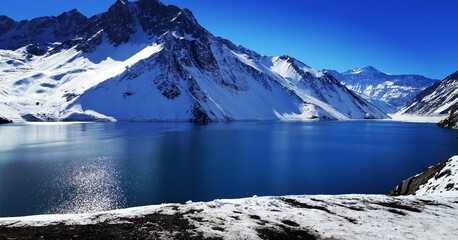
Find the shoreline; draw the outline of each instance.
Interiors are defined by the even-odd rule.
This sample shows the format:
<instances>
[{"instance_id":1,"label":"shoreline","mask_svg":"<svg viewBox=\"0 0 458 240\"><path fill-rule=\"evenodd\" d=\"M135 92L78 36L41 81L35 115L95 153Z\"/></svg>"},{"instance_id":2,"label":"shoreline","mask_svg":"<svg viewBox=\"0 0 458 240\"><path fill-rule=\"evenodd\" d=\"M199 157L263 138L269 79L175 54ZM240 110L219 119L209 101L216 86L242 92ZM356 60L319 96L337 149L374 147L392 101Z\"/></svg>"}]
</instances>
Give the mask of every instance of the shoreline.
<instances>
[{"instance_id":1,"label":"shoreline","mask_svg":"<svg viewBox=\"0 0 458 240\"><path fill-rule=\"evenodd\" d=\"M307 123L314 122L346 122L369 121L393 122L416 123L429 123L436 124L447 117L449 115L430 116L404 115L388 114L390 118L380 119L337 119L333 120L319 119L264 119L242 120L218 121L214 121L206 123L202 123L194 122L187 120L138 120L127 121L123 120L109 121L26 121L5 123L4 126L13 124L18 125L66 125L77 124L100 123L182 123L201 124L224 123L245 123L268 122L303 122Z\"/></svg>"}]
</instances>

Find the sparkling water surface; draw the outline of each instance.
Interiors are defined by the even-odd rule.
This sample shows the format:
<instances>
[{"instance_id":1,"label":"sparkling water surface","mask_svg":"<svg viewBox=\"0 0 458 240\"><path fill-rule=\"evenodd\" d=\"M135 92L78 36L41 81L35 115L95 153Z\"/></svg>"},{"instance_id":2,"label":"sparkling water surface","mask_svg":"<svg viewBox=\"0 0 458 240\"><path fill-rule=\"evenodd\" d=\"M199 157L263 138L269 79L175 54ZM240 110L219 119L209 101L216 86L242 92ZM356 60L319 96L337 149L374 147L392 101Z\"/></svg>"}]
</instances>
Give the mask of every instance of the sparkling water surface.
<instances>
[{"instance_id":1,"label":"sparkling water surface","mask_svg":"<svg viewBox=\"0 0 458 240\"><path fill-rule=\"evenodd\" d=\"M311 122L238 122L197 125L189 123L83 123L61 124L16 124L0 126L0 217L50 213L82 213L153 204L246 197L257 195L371 193L387 193L402 180L421 171L426 167L444 160L458 153L458 132L439 128L432 124L405 123L386 121L352 121L338 122L315 121Z\"/></svg>"}]
</instances>

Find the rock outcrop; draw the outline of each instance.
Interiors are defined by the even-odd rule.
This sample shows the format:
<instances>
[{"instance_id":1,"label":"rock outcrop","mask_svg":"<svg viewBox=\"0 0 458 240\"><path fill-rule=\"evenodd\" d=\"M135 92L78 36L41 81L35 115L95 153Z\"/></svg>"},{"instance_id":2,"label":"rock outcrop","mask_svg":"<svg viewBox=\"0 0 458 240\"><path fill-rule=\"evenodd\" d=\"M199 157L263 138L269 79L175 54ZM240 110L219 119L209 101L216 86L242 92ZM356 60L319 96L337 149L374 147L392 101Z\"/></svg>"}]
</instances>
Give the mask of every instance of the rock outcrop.
<instances>
[{"instance_id":1,"label":"rock outcrop","mask_svg":"<svg viewBox=\"0 0 458 240\"><path fill-rule=\"evenodd\" d=\"M454 196L458 196L458 156L454 156L448 160L430 167L423 172L404 181L398 185L395 189L390 192L389 196L414 195L431 195Z\"/></svg>"},{"instance_id":2,"label":"rock outcrop","mask_svg":"<svg viewBox=\"0 0 458 240\"><path fill-rule=\"evenodd\" d=\"M430 167L423 172L408 179L402 182L394 189L388 194L391 196L414 195L419 190L421 186L425 184L432 178L433 178L438 175L439 172L446 166L446 162L443 162L436 165Z\"/></svg>"}]
</instances>

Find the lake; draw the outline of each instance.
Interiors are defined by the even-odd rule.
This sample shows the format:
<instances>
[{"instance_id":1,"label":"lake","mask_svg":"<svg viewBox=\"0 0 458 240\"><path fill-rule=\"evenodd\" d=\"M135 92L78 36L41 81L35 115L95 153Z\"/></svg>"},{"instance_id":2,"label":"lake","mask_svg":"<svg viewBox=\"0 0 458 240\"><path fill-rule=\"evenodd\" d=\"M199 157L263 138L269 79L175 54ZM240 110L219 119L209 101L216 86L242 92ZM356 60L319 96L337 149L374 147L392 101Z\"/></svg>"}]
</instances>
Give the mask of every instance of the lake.
<instances>
[{"instance_id":1,"label":"lake","mask_svg":"<svg viewBox=\"0 0 458 240\"><path fill-rule=\"evenodd\" d=\"M247 197L258 195L371 193L387 193L401 181L421 171L426 167L444 160L458 153L458 132L439 128L432 124L404 123L389 121L314 121L310 122L237 122L196 125L189 123L83 123L61 124L16 124L0 126L0 217L50 213L79 213L153 204Z\"/></svg>"}]
</instances>

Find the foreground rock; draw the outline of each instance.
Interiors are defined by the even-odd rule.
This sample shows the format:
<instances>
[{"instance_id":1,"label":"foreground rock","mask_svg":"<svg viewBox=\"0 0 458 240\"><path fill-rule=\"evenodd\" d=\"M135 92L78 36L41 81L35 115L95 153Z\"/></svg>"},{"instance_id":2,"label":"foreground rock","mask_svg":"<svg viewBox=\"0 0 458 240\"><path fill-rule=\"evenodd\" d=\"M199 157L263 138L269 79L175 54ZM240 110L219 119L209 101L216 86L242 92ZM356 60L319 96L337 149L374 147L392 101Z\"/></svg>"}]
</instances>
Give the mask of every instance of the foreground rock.
<instances>
[{"instance_id":1,"label":"foreground rock","mask_svg":"<svg viewBox=\"0 0 458 240\"><path fill-rule=\"evenodd\" d=\"M419 195L423 196L427 195L452 196L458 197L458 156L454 156L448 160L430 167L423 172L404 181L395 188L390 194L391 196L412 195Z\"/></svg>"},{"instance_id":2,"label":"foreground rock","mask_svg":"<svg viewBox=\"0 0 458 240\"><path fill-rule=\"evenodd\" d=\"M439 178L439 176L443 176L441 171L447 166L447 162L443 162L436 165L430 167L423 172L404 181L399 184L396 188L391 191L389 195L392 196L415 195L418 190L422 187L426 185L431 179L435 178Z\"/></svg>"},{"instance_id":3,"label":"foreground rock","mask_svg":"<svg viewBox=\"0 0 458 240\"><path fill-rule=\"evenodd\" d=\"M126 209L99 213L72 215L48 215L13 218L0 218L0 239L454 239L458 238L458 187L454 185L458 178L458 155L441 164L433 167L409 180L414 187L401 187L403 195L413 193L417 195L392 197L381 195L335 195L263 197L229 200L217 200L205 203L170 204Z\"/></svg>"},{"instance_id":4,"label":"foreground rock","mask_svg":"<svg viewBox=\"0 0 458 240\"><path fill-rule=\"evenodd\" d=\"M438 123L438 126L445 128L454 129L458 129L458 103L453 106L450 114L447 118L443 120Z\"/></svg>"}]
</instances>

